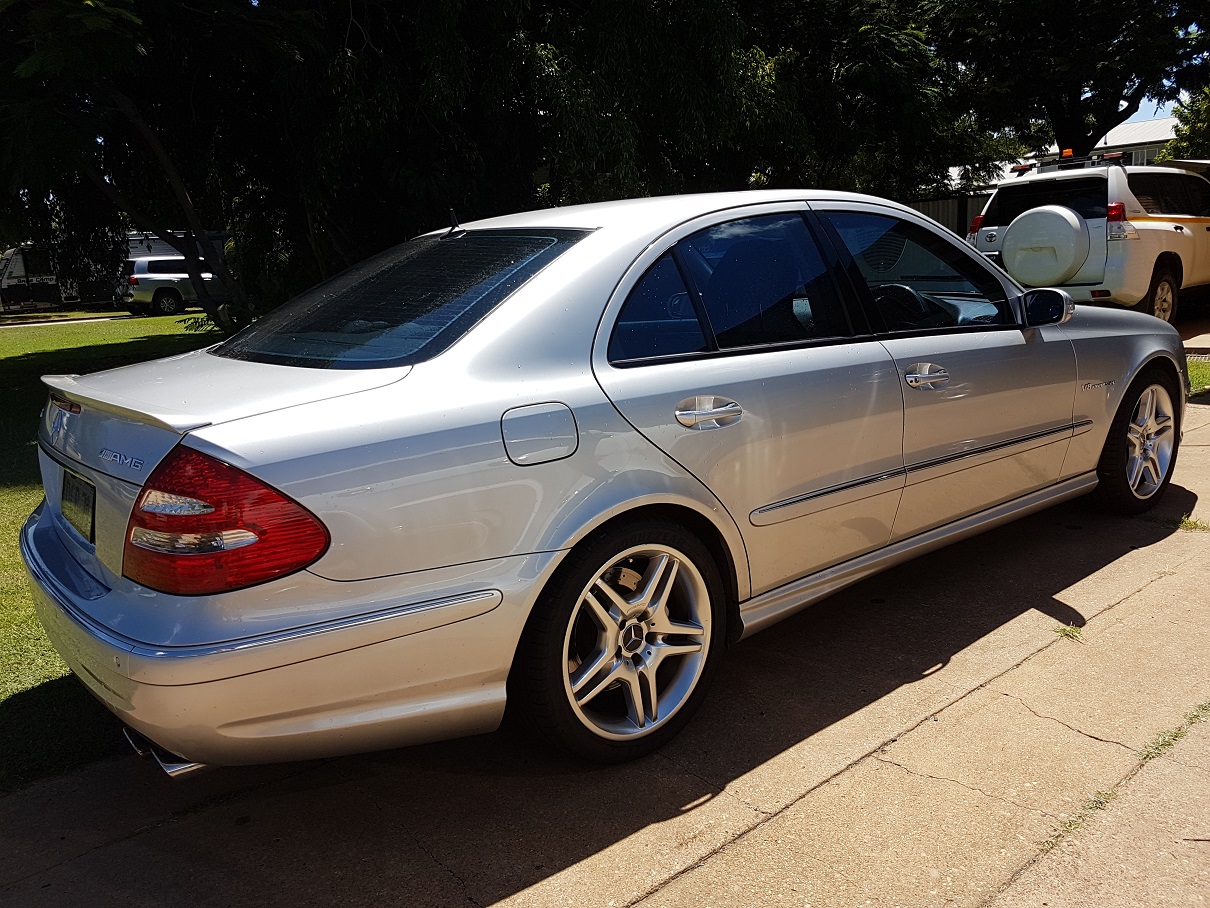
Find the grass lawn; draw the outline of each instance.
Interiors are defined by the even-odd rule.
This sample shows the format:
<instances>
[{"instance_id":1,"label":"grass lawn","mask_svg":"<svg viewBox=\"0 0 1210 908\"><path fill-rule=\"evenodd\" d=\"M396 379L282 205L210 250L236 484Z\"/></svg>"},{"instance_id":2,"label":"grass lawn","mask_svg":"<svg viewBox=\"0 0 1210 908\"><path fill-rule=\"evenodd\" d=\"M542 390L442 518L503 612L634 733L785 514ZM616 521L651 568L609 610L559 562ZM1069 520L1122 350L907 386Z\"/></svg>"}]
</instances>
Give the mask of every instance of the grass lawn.
<instances>
[{"instance_id":1,"label":"grass lawn","mask_svg":"<svg viewBox=\"0 0 1210 908\"><path fill-rule=\"evenodd\" d=\"M215 336L185 333L175 317L163 317L0 328L0 515L0 729L7 745L0 750L0 794L42 776L58 773L117 751L122 745L118 723L71 676L50 645L34 615L18 551L18 529L43 496L37 466L35 437L38 415L47 397L39 378L42 374L91 372L191 350L214 342Z\"/></svg>"},{"instance_id":2,"label":"grass lawn","mask_svg":"<svg viewBox=\"0 0 1210 908\"><path fill-rule=\"evenodd\" d=\"M1196 393L1207 388L1210 384L1210 361L1189 359L1188 363L1191 387L1193 392Z\"/></svg>"}]
</instances>

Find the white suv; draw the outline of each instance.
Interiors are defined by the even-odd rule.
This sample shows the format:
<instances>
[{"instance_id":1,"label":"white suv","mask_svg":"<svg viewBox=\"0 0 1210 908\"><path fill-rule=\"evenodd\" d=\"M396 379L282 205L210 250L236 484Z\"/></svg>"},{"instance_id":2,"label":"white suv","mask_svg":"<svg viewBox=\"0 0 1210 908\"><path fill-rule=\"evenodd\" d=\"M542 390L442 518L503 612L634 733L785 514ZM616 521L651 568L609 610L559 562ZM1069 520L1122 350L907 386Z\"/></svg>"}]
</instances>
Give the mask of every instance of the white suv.
<instances>
[{"instance_id":1,"label":"white suv","mask_svg":"<svg viewBox=\"0 0 1210 908\"><path fill-rule=\"evenodd\" d=\"M1180 289L1210 284L1210 182L1192 172L1166 167L1126 167L1098 162L1074 162L1056 170L1027 173L999 184L983 211L972 224L967 240L1021 283L1030 286L1062 287L1078 302L1111 303L1138 308L1169 322L1175 317Z\"/></svg>"}]
</instances>

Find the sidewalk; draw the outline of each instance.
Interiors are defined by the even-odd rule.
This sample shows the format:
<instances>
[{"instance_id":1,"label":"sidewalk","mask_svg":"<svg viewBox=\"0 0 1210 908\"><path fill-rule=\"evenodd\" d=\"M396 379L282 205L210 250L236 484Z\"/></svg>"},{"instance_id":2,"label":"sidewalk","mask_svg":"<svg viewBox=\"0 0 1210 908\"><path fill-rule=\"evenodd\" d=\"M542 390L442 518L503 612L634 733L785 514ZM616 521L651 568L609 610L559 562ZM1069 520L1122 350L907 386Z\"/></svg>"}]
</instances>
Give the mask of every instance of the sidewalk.
<instances>
[{"instance_id":1,"label":"sidewalk","mask_svg":"<svg viewBox=\"0 0 1210 908\"><path fill-rule=\"evenodd\" d=\"M1210 894L1210 720L1188 726L1187 734L1149 762L1142 758L1210 697L1210 534L1181 518L1210 522L1210 405L1192 406L1173 486L1161 508L1141 519L1108 518L1076 501L883 573L736 647L701 713L679 739L655 756L621 767L591 768L550 757L507 734L319 763L217 771L172 782L131 756L103 763L0 799L0 903L7 905L196 905L603 906L1074 906L1208 905Z\"/></svg>"}]
</instances>

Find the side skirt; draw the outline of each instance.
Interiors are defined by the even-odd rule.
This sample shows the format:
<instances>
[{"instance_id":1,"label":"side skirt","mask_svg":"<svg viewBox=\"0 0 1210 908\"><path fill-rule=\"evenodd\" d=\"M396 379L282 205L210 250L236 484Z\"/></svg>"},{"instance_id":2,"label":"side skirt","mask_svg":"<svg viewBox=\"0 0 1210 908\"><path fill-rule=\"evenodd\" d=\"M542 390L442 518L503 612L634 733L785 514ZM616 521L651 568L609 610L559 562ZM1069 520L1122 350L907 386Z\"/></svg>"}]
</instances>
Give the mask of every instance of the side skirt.
<instances>
[{"instance_id":1,"label":"side skirt","mask_svg":"<svg viewBox=\"0 0 1210 908\"><path fill-rule=\"evenodd\" d=\"M1094 489L1098 482L1095 472L1091 472L921 534L816 573L741 603L740 616L743 625L740 640L748 637L842 589L883 570L1062 502L1084 495Z\"/></svg>"}]
</instances>

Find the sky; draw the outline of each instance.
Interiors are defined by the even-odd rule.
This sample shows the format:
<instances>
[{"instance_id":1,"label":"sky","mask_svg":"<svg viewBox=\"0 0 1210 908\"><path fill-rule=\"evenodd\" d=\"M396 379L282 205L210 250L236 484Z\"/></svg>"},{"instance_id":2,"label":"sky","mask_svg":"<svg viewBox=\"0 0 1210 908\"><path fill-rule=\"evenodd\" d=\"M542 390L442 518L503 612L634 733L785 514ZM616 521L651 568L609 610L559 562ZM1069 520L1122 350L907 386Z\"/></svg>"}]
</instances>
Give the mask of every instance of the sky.
<instances>
[{"instance_id":1,"label":"sky","mask_svg":"<svg viewBox=\"0 0 1210 908\"><path fill-rule=\"evenodd\" d=\"M1128 119L1126 122L1136 122L1171 116L1174 102L1168 102L1162 105L1158 105L1154 102L1150 101L1144 101L1140 107L1139 111Z\"/></svg>"}]
</instances>

